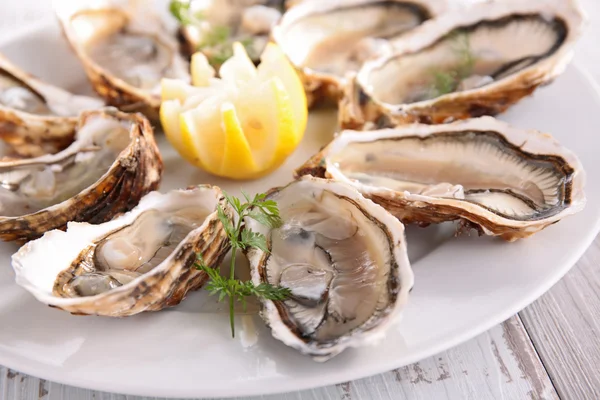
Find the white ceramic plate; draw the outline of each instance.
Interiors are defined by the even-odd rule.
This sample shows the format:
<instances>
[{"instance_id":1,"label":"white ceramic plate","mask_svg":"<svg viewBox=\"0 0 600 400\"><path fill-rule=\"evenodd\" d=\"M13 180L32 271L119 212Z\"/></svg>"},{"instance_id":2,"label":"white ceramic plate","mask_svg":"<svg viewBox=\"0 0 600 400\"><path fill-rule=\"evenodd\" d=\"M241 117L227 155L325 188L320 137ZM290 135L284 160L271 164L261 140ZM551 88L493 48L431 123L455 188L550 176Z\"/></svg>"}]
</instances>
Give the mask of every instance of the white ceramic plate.
<instances>
[{"instance_id":1,"label":"white ceramic plate","mask_svg":"<svg viewBox=\"0 0 600 400\"><path fill-rule=\"evenodd\" d=\"M600 119L600 99L590 78L579 69L572 67L551 86L538 91L534 97L524 101L502 117L515 125L550 132L579 155L588 173L587 193L589 201L585 211L545 230L532 238L511 244L495 239L462 236L454 239L452 224L423 229L408 227L408 239L411 258L416 275L416 284L402 322L377 346L347 351L329 362L320 365L273 340L257 316L253 317L258 333L258 342L250 347L239 338L231 339L225 312L207 302L204 293L194 293L180 306L171 310L123 319L73 316L38 303L30 294L16 285L9 261L17 246L0 243L0 364L43 378L72 385L107 391L150 396L199 397L254 395L296 390L341 382L379 373L420 360L465 341L501 322L528 305L558 281L580 257L599 230L600 204ZM84 73L64 42L54 22L0 42L0 50L27 70L70 89L86 90ZM302 146L282 169L262 181L240 184L212 178L188 166L160 139L166 163L162 191L208 181L235 193L242 186L249 192L261 191L291 180L291 170L331 138L335 123L334 113L321 112L311 117L309 130ZM237 317L239 332L252 330Z\"/></svg>"}]
</instances>

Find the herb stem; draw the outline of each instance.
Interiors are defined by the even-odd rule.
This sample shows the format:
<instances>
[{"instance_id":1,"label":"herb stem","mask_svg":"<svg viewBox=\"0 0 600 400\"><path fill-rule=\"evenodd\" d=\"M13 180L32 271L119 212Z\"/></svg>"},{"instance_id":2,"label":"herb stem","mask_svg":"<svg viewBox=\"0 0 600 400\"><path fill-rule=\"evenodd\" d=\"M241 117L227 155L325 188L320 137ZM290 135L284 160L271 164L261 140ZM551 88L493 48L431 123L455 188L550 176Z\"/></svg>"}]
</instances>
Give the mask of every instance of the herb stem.
<instances>
[{"instance_id":1,"label":"herb stem","mask_svg":"<svg viewBox=\"0 0 600 400\"><path fill-rule=\"evenodd\" d=\"M276 287L267 283L261 283L255 286L252 281L241 281L235 278L235 267L237 251L255 248L268 252L267 239L263 234L246 229L242 230L245 218L250 218L272 229L281 226L282 221L275 201L266 199L266 194L257 194L253 199L244 193L245 204L239 199L223 193L227 202L233 209L237 217L237 222L219 205L217 209L217 216L223 227L231 245L230 277L227 279L221 275L219 268L213 268L205 263L201 253L197 254L198 261L195 265L197 269L202 270L209 276L210 280L206 287L212 295L218 294L218 302L224 301L225 297L229 297L231 335L235 338L234 311L235 301L240 301L245 311L247 297L254 295L260 298L278 301L285 300L291 293L288 288Z\"/></svg>"},{"instance_id":2,"label":"herb stem","mask_svg":"<svg viewBox=\"0 0 600 400\"><path fill-rule=\"evenodd\" d=\"M230 316L230 324L231 328L232 338L235 338L235 334L234 311L234 296L230 294L229 298ZM231 256L230 273L230 279L233 280L235 279L235 264L237 251L237 247L233 246L231 250L232 254Z\"/></svg>"}]
</instances>

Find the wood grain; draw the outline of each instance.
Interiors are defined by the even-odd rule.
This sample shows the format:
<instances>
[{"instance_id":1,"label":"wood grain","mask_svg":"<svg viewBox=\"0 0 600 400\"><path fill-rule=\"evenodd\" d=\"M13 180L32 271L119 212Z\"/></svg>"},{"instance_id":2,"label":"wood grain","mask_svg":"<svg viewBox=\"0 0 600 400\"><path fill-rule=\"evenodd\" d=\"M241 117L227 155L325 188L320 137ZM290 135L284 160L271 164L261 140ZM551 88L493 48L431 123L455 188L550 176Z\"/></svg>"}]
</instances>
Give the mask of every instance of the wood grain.
<instances>
[{"instance_id":1,"label":"wood grain","mask_svg":"<svg viewBox=\"0 0 600 400\"><path fill-rule=\"evenodd\" d=\"M600 399L600 268L600 237L593 244L575 268L549 292L521 313L524 324L534 343L562 399Z\"/></svg>"},{"instance_id":2,"label":"wood grain","mask_svg":"<svg viewBox=\"0 0 600 400\"><path fill-rule=\"evenodd\" d=\"M515 317L483 334L470 342L418 363L377 376L318 389L277 395L248 398L243 400L316 400L323 399L348 400L365 399L382 400L401 399L412 400L457 399L489 400L502 399L559 399L536 353L519 318ZM142 400L145 398L117 395L80 389L49 382L15 372L5 368L0 368L0 400L53 400L116 399Z\"/></svg>"}]
</instances>

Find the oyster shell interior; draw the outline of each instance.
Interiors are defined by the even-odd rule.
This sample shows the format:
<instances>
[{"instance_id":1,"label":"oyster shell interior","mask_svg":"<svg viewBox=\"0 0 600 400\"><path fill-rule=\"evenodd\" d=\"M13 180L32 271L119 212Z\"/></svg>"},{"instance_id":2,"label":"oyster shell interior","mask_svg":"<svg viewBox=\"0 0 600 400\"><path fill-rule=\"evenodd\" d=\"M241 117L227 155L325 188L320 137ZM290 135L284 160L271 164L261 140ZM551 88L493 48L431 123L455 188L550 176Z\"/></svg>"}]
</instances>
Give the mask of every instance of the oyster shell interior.
<instances>
[{"instance_id":1,"label":"oyster shell interior","mask_svg":"<svg viewBox=\"0 0 600 400\"><path fill-rule=\"evenodd\" d=\"M324 191L318 198L306 197L299 201L294 197L283 196L277 199L284 212L283 217L287 223L271 232L271 249L273 256L268 258L266 266L267 281L272 284L289 288L292 292L291 298L285 301L289 319L294 320L305 335L317 341L334 340L362 325L372 316L384 311L388 295L387 288L387 278L389 271L390 249L375 244L388 241L383 232L373 226L372 222L349 202L342 201L333 194ZM291 201L295 202L294 207L288 207Z\"/></svg>"},{"instance_id":2,"label":"oyster shell interior","mask_svg":"<svg viewBox=\"0 0 600 400\"><path fill-rule=\"evenodd\" d=\"M98 108L103 105L101 100L89 97L74 95L56 87L43 83L20 69L0 54L0 106L30 114L52 117L56 116L65 117L74 117L84 110Z\"/></svg>"},{"instance_id":3,"label":"oyster shell interior","mask_svg":"<svg viewBox=\"0 0 600 400\"><path fill-rule=\"evenodd\" d=\"M129 145L131 139L129 135L130 123L112 118L107 115L95 115L87 120L77 133L76 141L62 152L30 159L19 159L0 162L0 215L14 217L33 213L71 198L100 179L115 161L120 153Z\"/></svg>"},{"instance_id":4,"label":"oyster shell interior","mask_svg":"<svg viewBox=\"0 0 600 400\"><path fill-rule=\"evenodd\" d=\"M396 313L401 286L405 294L413 283L407 258L402 225L394 218L347 186L337 183L306 179L270 194L269 198L277 202L284 224L268 233L270 253L261 256L250 255L251 266L259 259L260 264L253 276L253 280L291 289L291 296L274 307L265 307L262 313L276 337L306 353L325 360L349 346L357 345L360 337L380 328L388 318Z\"/></svg>"},{"instance_id":5,"label":"oyster shell interior","mask_svg":"<svg viewBox=\"0 0 600 400\"><path fill-rule=\"evenodd\" d=\"M166 193L152 192L143 197L135 208L109 221L98 224L69 222L66 231L56 229L46 232L42 237L27 243L12 256L12 263L16 276L16 282L30 292L41 302L74 314L126 317L147 311L156 311L179 304L190 290L197 290L207 279L207 274L192 267L197 260L197 253L201 253L207 266L213 269L219 265L230 248L230 243L217 215L218 204L228 219L232 217L232 211L218 188L204 185L185 190L176 190Z\"/></svg>"},{"instance_id":6,"label":"oyster shell interior","mask_svg":"<svg viewBox=\"0 0 600 400\"><path fill-rule=\"evenodd\" d=\"M405 192L439 198L448 198L475 203L499 215L516 220L536 220L558 213L567 206L570 187L570 177L574 171L561 156L547 155L540 157L522 152L515 146L507 145L506 140L501 134L493 131L461 131L437 134L425 137L408 136L350 143L329 159L347 178L372 187L386 188L398 192Z\"/></svg>"},{"instance_id":7,"label":"oyster shell interior","mask_svg":"<svg viewBox=\"0 0 600 400\"><path fill-rule=\"evenodd\" d=\"M431 17L430 12L426 7L416 2L385 0L376 1L357 1L343 2L339 1L325 5L321 2L309 1L292 8L283 18L275 33L275 38L296 66L317 72L342 77L349 71L357 71L366 60L374 58L388 50L388 41L418 26Z\"/></svg>"},{"instance_id":8,"label":"oyster shell interior","mask_svg":"<svg viewBox=\"0 0 600 400\"><path fill-rule=\"evenodd\" d=\"M12 76L4 70L0 70L0 104L13 109L39 115L50 115L54 114L43 97L30 87L23 82Z\"/></svg>"},{"instance_id":9,"label":"oyster shell interior","mask_svg":"<svg viewBox=\"0 0 600 400\"><path fill-rule=\"evenodd\" d=\"M178 56L176 47L171 42L167 43L164 38L158 33L161 22L148 12L132 1L129 8L114 6L109 2L102 8L82 8L70 16L68 23L73 31L72 35L77 38L82 51L96 64L116 77L136 88L157 94L160 87L160 81L163 77L188 79L187 72L177 61ZM62 4L58 3L57 9L60 16L64 11L60 8ZM69 2L65 1L64 9L68 11Z\"/></svg>"},{"instance_id":10,"label":"oyster shell interior","mask_svg":"<svg viewBox=\"0 0 600 400\"><path fill-rule=\"evenodd\" d=\"M480 88L508 77L552 56L565 42L568 32L568 27L562 19L541 14L529 15L514 14L493 20L483 20L473 25L456 27L428 47L409 53L390 57L378 63L360 78L362 84L376 101L389 104L409 104L429 100L450 93Z\"/></svg>"},{"instance_id":11,"label":"oyster shell interior","mask_svg":"<svg viewBox=\"0 0 600 400\"><path fill-rule=\"evenodd\" d=\"M55 282L53 291L56 296L65 297L77 297L94 296L124 285L150 271L167 259L191 231L199 227L215 209L200 205L181 208L153 209L145 210L129 225L124 226L94 241L93 245L83 250L76 261L66 270L60 273Z\"/></svg>"}]
</instances>

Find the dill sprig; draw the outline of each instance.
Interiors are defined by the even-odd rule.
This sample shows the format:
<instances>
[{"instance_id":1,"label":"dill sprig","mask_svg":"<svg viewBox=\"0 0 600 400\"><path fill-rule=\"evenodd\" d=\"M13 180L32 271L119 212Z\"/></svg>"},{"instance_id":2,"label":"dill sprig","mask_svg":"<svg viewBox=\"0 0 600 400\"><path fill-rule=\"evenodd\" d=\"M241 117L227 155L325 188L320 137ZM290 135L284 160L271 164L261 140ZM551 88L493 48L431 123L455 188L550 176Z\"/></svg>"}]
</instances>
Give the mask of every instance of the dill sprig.
<instances>
[{"instance_id":1,"label":"dill sprig","mask_svg":"<svg viewBox=\"0 0 600 400\"><path fill-rule=\"evenodd\" d=\"M265 252L269 252L266 237L260 233L250 230L245 226L244 219L250 218L272 229L281 226L282 222L276 202L272 200L267 200L265 194L257 194L252 198L243 192L245 202L224 192L225 200L233 209L237 216L237 220L229 218L221 206L218 206L217 215L223 226L227 236L231 244L232 252L229 277L222 276L218 270L208 267L205 263L201 254L197 255L198 261L195 265L197 269L205 271L211 280L206 287L212 295L218 295L219 302L228 297L230 309L230 321L232 337L235 337L234 314L234 301L240 302L245 310L246 306L246 298L253 295L262 298L277 301L286 299L290 294L290 289L281 287L276 287L267 283L262 283L256 286L250 281L241 281L235 278L235 264L237 249L246 250L250 248L257 248Z\"/></svg>"},{"instance_id":2,"label":"dill sprig","mask_svg":"<svg viewBox=\"0 0 600 400\"><path fill-rule=\"evenodd\" d=\"M227 60L233 56L232 41L232 33L230 28L226 26L211 26L208 30L202 29L203 34L201 42L197 46L197 50L205 52L210 64L214 66L220 66ZM171 0L169 7L170 12L183 26L200 26L206 19L202 12L193 13L190 6L191 2L188 0ZM249 37L237 40L241 42L247 51L251 50L254 40Z\"/></svg>"},{"instance_id":3,"label":"dill sprig","mask_svg":"<svg viewBox=\"0 0 600 400\"><path fill-rule=\"evenodd\" d=\"M200 23L198 22L204 19L202 12L193 13L191 9L191 0L171 0L169 6L169 10L172 15L183 25L194 25Z\"/></svg>"},{"instance_id":4,"label":"dill sprig","mask_svg":"<svg viewBox=\"0 0 600 400\"><path fill-rule=\"evenodd\" d=\"M449 38L454 43L454 50L458 56L459 62L452 70L448 71L432 70L433 77L432 92L431 97L434 98L456 91L462 80L472 75L475 66L476 60L471 48L469 34L463 31L458 31L451 34Z\"/></svg>"}]
</instances>

